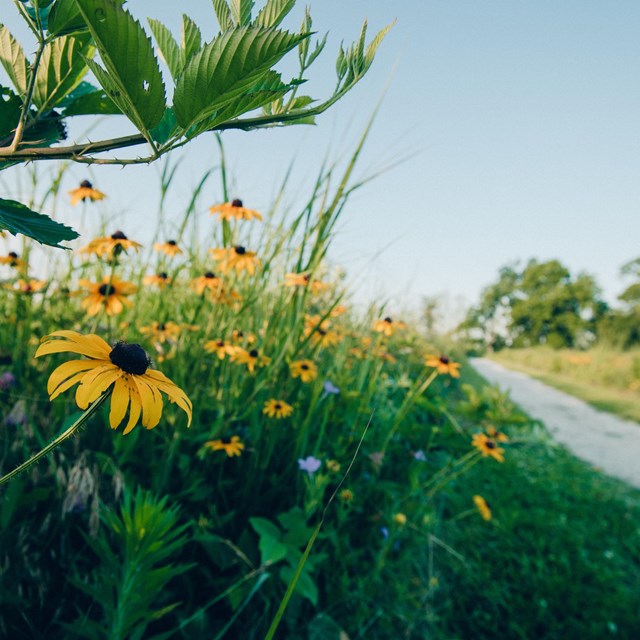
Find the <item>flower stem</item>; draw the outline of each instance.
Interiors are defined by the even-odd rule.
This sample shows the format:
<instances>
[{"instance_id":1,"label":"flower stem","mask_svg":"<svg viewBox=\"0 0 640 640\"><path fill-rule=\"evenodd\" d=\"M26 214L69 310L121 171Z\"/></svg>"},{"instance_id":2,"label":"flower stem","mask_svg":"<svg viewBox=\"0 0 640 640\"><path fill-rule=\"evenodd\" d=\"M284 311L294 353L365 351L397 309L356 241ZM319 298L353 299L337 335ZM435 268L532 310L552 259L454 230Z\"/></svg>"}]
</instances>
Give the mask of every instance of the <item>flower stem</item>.
<instances>
[{"instance_id":1,"label":"flower stem","mask_svg":"<svg viewBox=\"0 0 640 640\"><path fill-rule=\"evenodd\" d=\"M58 436L40 451L9 473L0 478L0 485L5 483L34 464L71 436L91 417L110 395L110 391L103 395L97 400L66 430Z\"/></svg>"}]
</instances>

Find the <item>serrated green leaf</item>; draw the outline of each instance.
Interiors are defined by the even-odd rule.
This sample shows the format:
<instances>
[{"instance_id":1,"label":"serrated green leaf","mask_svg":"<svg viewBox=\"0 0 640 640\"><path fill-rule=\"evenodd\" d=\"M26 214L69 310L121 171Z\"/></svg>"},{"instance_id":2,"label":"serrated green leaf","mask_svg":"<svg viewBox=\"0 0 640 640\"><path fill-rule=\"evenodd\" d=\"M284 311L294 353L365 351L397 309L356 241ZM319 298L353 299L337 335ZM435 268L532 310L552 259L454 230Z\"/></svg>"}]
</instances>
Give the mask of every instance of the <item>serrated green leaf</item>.
<instances>
[{"instance_id":1,"label":"serrated green leaf","mask_svg":"<svg viewBox=\"0 0 640 640\"><path fill-rule=\"evenodd\" d=\"M296 0L268 0L265 6L261 9L256 18L255 24L266 28L277 27L294 7L296 3Z\"/></svg>"},{"instance_id":2,"label":"serrated green leaf","mask_svg":"<svg viewBox=\"0 0 640 640\"><path fill-rule=\"evenodd\" d=\"M366 48L365 55L365 66L367 70L370 67L373 61L376 52L381 43L387 34L394 25L395 25L396 21L395 20L381 30L377 34Z\"/></svg>"},{"instance_id":3,"label":"serrated green leaf","mask_svg":"<svg viewBox=\"0 0 640 640\"><path fill-rule=\"evenodd\" d=\"M22 96L26 94L29 71L29 66L23 50L20 44L3 24L0 24L0 63L16 89L19 95Z\"/></svg>"},{"instance_id":4,"label":"serrated green leaf","mask_svg":"<svg viewBox=\"0 0 640 640\"><path fill-rule=\"evenodd\" d=\"M64 116L93 115L117 115L123 113L112 100L107 95L102 89L98 89L91 92L78 95L67 102L63 112Z\"/></svg>"},{"instance_id":5,"label":"serrated green leaf","mask_svg":"<svg viewBox=\"0 0 640 640\"><path fill-rule=\"evenodd\" d=\"M48 28L50 34L58 36L82 30L86 30L86 24L81 16L75 0L57 0L49 15Z\"/></svg>"},{"instance_id":6,"label":"serrated green leaf","mask_svg":"<svg viewBox=\"0 0 640 640\"><path fill-rule=\"evenodd\" d=\"M159 53L168 67L172 77L175 81L180 74L184 65L179 46L170 31L164 24L157 20L153 19L148 19L150 27L158 46Z\"/></svg>"},{"instance_id":7,"label":"serrated green leaf","mask_svg":"<svg viewBox=\"0 0 640 640\"><path fill-rule=\"evenodd\" d=\"M235 26L243 26L251 24L251 15L254 3L254 0L230 0L230 9Z\"/></svg>"},{"instance_id":8,"label":"serrated green leaf","mask_svg":"<svg viewBox=\"0 0 640 640\"><path fill-rule=\"evenodd\" d=\"M239 116L264 106L282 97L296 85L282 83L280 74L270 70L261 80L249 90L238 98L228 103L208 121L203 121L193 132L189 132L190 136L208 130L215 129Z\"/></svg>"},{"instance_id":9,"label":"serrated green leaf","mask_svg":"<svg viewBox=\"0 0 640 640\"><path fill-rule=\"evenodd\" d=\"M60 242L77 238L79 234L69 227L53 220L49 217L33 211L19 202L0 198L0 229L6 230L15 235L19 233L32 238L43 244L60 248Z\"/></svg>"},{"instance_id":10,"label":"serrated green leaf","mask_svg":"<svg viewBox=\"0 0 640 640\"><path fill-rule=\"evenodd\" d=\"M234 27L233 21L227 0L212 0L212 2L221 31L225 31Z\"/></svg>"},{"instance_id":11,"label":"serrated green leaf","mask_svg":"<svg viewBox=\"0 0 640 640\"><path fill-rule=\"evenodd\" d=\"M131 14L112 0L76 0L82 15L88 25L106 69L102 69L96 62L90 63L91 68L111 99L144 135L148 135L148 131L159 123L165 111L165 89L158 63L154 55L151 41L141 25Z\"/></svg>"},{"instance_id":12,"label":"serrated green leaf","mask_svg":"<svg viewBox=\"0 0 640 640\"><path fill-rule=\"evenodd\" d=\"M183 66L201 49L201 33L197 25L187 15L183 15L182 19L182 27L181 46Z\"/></svg>"},{"instance_id":13,"label":"serrated green leaf","mask_svg":"<svg viewBox=\"0 0 640 640\"><path fill-rule=\"evenodd\" d=\"M173 109L167 108L161 122L150 132L154 140L160 144L166 143L169 138L174 135L177 129L177 125Z\"/></svg>"},{"instance_id":14,"label":"serrated green leaf","mask_svg":"<svg viewBox=\"0 0 640 640\"><path fill-rule=\"evenodd\" d=\"M0 85L0 146L4 146L8 145L13 137L13 133L18 123L21 114L22 102L20 98L11 90Z\"/></svg>"},{"instance_id":15,"label":"serrated green leaf","mask_svg":"<svg viewBox=\"0 0 640 640\"><path fill-rule=\"evenodd\" d=\"M58 105L64 97L74 89L81 81L88 69L86 58L91 57L96 49L91 42L90 36L87 34L79 37L65 36L56 39L44 48L37 74L34 88L33 101L39 112L45 112Z\"/></svg>"},{"instance_id":16,"label":"serrated green leaf","mask_svg":"<svg viewBox=\"0 0 640 640\"><path fill-rule=\"evenodd\" d=\"M284 31L254 27L243 27L230 31L224 32L206 46L189 61L176 85L174 96L174 108L178 124L186 129L211 116L229 103L251 90L275 63L309 34L294 34Z\"/></svg>"}]
</instances>

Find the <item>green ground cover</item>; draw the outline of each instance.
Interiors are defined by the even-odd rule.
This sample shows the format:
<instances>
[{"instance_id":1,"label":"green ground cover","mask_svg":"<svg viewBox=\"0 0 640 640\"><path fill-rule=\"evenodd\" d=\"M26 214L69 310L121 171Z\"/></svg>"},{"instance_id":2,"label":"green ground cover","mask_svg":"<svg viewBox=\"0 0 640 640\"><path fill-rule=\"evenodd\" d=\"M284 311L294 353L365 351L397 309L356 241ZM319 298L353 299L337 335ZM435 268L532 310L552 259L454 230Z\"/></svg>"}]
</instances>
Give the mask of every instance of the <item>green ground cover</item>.
<instances>
[{"instance_id":1,"label":"green ground cover","mask_svg":"<svg viewBox=\"0 0 640 640\"><path fill-rule=\"evenodd\" d=\"M599 473L551 441L541 427L526 424L522 429L521 441L513 443L503 463L477 465L442 493L440 526L434 531L458 556L434 545L435 564L441 570L436 612L440 621L438 638L530 639L539 638L547 640L621 638L632 640L640 634L640 492ZM489 523L472 517L459 519L450 516L462 512L467 502L467 495L481 493L491 505L494 517ZM482 383L473 375L476 388Z\"/></svg>"}]
</instances>

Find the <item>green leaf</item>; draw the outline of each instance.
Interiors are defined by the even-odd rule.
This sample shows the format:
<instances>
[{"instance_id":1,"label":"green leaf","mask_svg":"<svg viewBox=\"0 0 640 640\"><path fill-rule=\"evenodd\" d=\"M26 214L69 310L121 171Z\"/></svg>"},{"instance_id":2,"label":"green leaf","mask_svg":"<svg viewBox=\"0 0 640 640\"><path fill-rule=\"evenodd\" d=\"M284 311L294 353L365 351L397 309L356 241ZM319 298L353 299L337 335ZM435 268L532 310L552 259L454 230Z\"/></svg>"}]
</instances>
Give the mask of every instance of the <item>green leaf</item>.
<instances>
[{"instance_id":1,"label":"green leaf","mask_svg":"<svg viewBox=\"0 0 640 640\"><path fill-rule=\"evenodd\" d=\"M80 235L70 227L54 221L49 217L33 211L19 202L0 198L0 229L6 230L15 235L19 233L32 238L43 244L60 247L60 242L66 240L73 240Z\"/></svg>"},{"instance_id":2,"label":"green leaf","mask_svg":"<svg viewBox=\"0 0 640 640\"><path fill-rule=\"evenodd\" d=\"M178 78L184 66L181 54L180 49L171 32L164 24L157 20L153 19L148 19L149 25L158 45L159 52L167 65L174 80Z\"/></svg>"},{"instance_id":3,"label":"green leaf","mask_svg":"<svg viewBox=\"0 0 640 640\"><path fill-rule=\"evenodd\" d=\"M365 65L365 72L370 67L373 61L376 52L381 43L389 31L395 24L395 19L394 21L379 31L377 35L376 35L367 47L365 53L364 59Z\"/></svg>"},{"instance_id":4,"label":"green leaf","mask_svg":"<svg viewBox=\"0 0 640 640\"><path fill-rule=\"evenodd\" d=\"M230 0L230 6L232 17L236 26L242 26L249 25L251 21L251 13L253 8L254 2L253 0Z\"/></svg>"},{"instance_id":5,"label":"green leaf","mask_svg":"<svg viewBox=\"0 0 640 640\"><path fill-rule=\"evenodd\" d=\"M318 589L315 583L307 571L303 569L297 576L295 587L293 592L302 597L307 598L316 607L318 603ZM285 584L290 584L296 577L296 568L288 565L281 568L279 574Z\"/></svg>"},{"instance_id":6,"label":"green leaf","mask_svg":"<svg viewBox=\"0 0 640 640\"><path fill-rule=\"evenodd\" d=\"M20 117L22 105L21 99L11 90L0 85L0 146L4 146L10 144L15 129Z\"/></svg>"},{"instance_id":7,"label":"green leaf","mask_svg":"<svg viewBox=\"0 0 640 640\"><path fill-rule=\"evenodd\" d=\"M279 528L272 522L264 518L257 517L253 517L248 519L252 527L260 537L267 536L278 539L280 538L282 534Z\"/></svg>"},{"instance_id":8,"label":"green leaf","mask_svg":"<svg viewBox=\"0 0 640 640\"><path fill-rule=\"evenodd\" d=\"M181 45L183 66L201 49L201 34L198 27L187 15L183 15Z\"/></svg>"},{"instance_id":9,"label":"green leaf","mask_svg":"<svg viewBox=\"0 0 640 640\"><path fill-rule=\"evenodd\" d=\"M87 82L81 82L78 87L68 94L59 105L64 108L63 113L64 117L82 115L117 115L122 113L118 108L102 89L98 89Z\"/></svg>"},{"instance_id":10,"label":"green leaf","mask_svg":"<svg viewBox=\"0 0 640 640\"><path fill-rule=\"evenodd\" d=\"M272 66L309 34L292 34L284 31L254 27L244 27L224 32L205 47L189 61L176 85L174 96L174 109L178 123L185 129L212 115L222 107L245 94L256 85Z\"/></svg>"},{"instance_id":11,"label":"green leaf","mask_svg":"<svg viewBox=\"0 0 640 640\"><path fill-rule=\"evenodd\" d=\"M29 66L22 47L5 26L0 23L0 63L16 89L19 95L22 96L26 94L29 71Z\"/></svg>"},{"instance_id":12,"label":"green leaf","mask_svg":"<svg viewBox=\"0 0 640 640\"><path fill-rule=\"evenodd\" d=\"M291 10L295 7L296 0L268 0L265 6L261 9L256 18L255 25L267 28L272 27L277 27Z\"/></svg>"},{"instance_id":13,"label":"green leaf","mask_svg":"<svg viewBox=\"0 0 640 640\"><path fill-rule=\"evenodd\" d=\"M93 36L106 70L102 69L97 63L90 61L90 68L113 101L144 135L148 135L148 131L159 123L163 116L165 108L165 89L158 63L154 55L152 43L139 22L127 11L122 8L113 0L76 0L81 12Z\"/></svg>"},{"instance_id":14,"label":"green leaf","mask_svg":"<svg viewBox=\"0 0 640 640\"><path fill-rule=\"evenodd\" d=\"M170 137L174 134L177 129L177 125L175 115L172 108L167 108L161 122L150 132L154 140L160 144L166 143Z\"/></svg>"},{"instance_id":15,"label":"green leaf","mask_svg":"<svg viewBox=\"0 0 640 640\"><path fill-rule=\"evenodd\" d=\"M233 21L227 0L212 0L217 19L220 25L221 31L225 31L233 28Z\"/></svg>"},{"instance_id":16,"label":"green leaf","mask_svg":"<svg viewBox=\"0 0 640 640\"><path fill-rule=\"evenodd\" d=\"M209 120L204 121L193 130L188 132L190 137L211 129L215 129L241 115L268 104L280 98L292 89L294 85L282 83L279 74L270 70L263 79L240 97L227 104Z\"/></svg>"},{"instance_id":17,"label":"green leaf","mask_svg":"<svg viewBox=\"0 0 640 640\"><path fill-rule=\"evenodd\" d=\"M44 48L40 65L37 72L33 96L33 101L39 112L45 112L58 105L65 96L78 86L88 69L86 59L91 57L95 49L88 34L80 37L64 36L56 39Z\"/></svg>"},{"instance_id":18,"label":"green leaf","mask_svg":"<svg viewBox=\"0 0 640 640\"><path fill-rule=\"evenodd\" d=\"M49 15L48 24L49 34L57 36L79 31L86 30L86 24L81 16L75 0L57 0Z\"/></svg>"}]
</instances>

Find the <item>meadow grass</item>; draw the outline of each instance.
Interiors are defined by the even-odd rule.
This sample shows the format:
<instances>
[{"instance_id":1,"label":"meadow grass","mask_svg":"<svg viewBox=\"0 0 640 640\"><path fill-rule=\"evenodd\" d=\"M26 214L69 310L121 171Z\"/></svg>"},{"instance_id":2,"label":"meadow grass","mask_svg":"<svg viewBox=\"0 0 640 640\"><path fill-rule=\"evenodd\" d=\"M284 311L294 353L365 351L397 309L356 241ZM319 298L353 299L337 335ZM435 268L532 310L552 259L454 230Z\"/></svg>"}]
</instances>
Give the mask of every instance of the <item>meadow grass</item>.
<instances>
[{"instance_id":1,"label":"meadow grass","mask_svg":"<svg viewBox=\"0 0 640 640\"><path fill-rule=\"evenodd\" d=\"M503 464L478 465L442 492L436 535L447 543L450 551L436 545L434 563L438 570L439 583L435 615L439 620L437 638L542 638L546 640L623 638L631 640L640 636L640 492L595 470L552 442L541 426L524 424L521 431L522 442L513 443ZM491 506L493 517L488 523L473 517L458 519L450 515L462 512L469 494L482 494ZM477 374L466 369L465 376L478 390L484 384Z\"/></svg>"},{"instance_id":2,"label":"meadow grass","mask_svg":"<svg viewBox=\"0 0 640 640\"><path fill-rule=\"evenodd\" d=\"M456 365L380 303L361 313L350 307L349 293L325 260L339 218L357 184L351 176L364 139L345 166L325 165L301 211L280 210L281 195L261 221L235 217L211 216L201 199L205 176L176 221L161 213L155 239L162 247L137 249L111 227L102 225L88 251L50 252L38 260L36 248L5 237L0 308L7 321L0 325L0 435L0 473L6 474L84 416L87 422L43 460L0 487L1 636L93 639L227 637L266 638L286 605L276 637L314 639L330 637L425 638L434 592L428 546L440 491L483 459L481 450L472 447L470 435L497 421L506 429L520 425L500 399L475 408L471 417L460 411ZM58 330L72 330L95 346L103 338L107 351L120 341L141 345L162 372L191 398L193 409L165 401L160 424L148 430L137 424L127 436L108 408L123 400L117 387L103 405L84 414L72 387L50 403L46 384L55 367L79 356L54 352L34 360L36 350L48 349ZM161 205L172 184L173 171L161 172ZM231 202L223 164L220 168L222 201ZM109 353L106 365L111 372L117 364ZM141 399L144 421L151 403ZM127 250L100 251L118 244Z\"/></svg>"},{"instance_id":3,"label":"meadow grass","mask_svg":"<svg viewBox=\"0 0 640 640\"><path fill-rule=\"evenodd\" d=\"M598 409L612 413L629 420L640 422L640 350L621 351L603 346L599 346L586 351L581 351L565 349L555 350L545 347L514 349L505 349L487 355L493 360L515 370L525 373L587 402Z\"/></svg>"}]
</instances>

